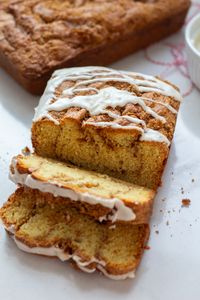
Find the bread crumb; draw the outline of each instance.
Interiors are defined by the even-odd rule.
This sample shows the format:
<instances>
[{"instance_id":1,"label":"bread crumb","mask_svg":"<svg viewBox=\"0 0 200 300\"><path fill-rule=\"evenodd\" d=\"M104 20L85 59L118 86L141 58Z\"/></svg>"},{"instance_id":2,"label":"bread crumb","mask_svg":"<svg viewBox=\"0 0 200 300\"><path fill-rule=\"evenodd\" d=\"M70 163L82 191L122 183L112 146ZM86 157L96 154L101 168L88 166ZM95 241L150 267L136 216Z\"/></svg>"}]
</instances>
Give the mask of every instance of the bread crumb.
<instances>
[{"instance_id":1,"label":"bread crumb","mask_svg":"<svg viewBox=\"0 0 200 300\"><path fill-rule=\"evenodd\" d=\"M166 225L169 226L169 221L168 222L167 220Z\"/></svg>"},{"instance_id":2,"label":"bread crumb","mask_svg":"<svg viewBox=\"0 0 200 300\"><path fill-rule=\"evenodd\" d=\"M191 203L191 200L189 199L182 199L182 207L189 207Z\"/></svg>"},{"instance_id":3,"label":"bread crumb","mask_svg":"<svg viewBox=\"0 0 200 300\"><path fill-rule=\"evenodd\" d=\"M30 151L31 152L29 148L26 146L23 150L22 148L22 153L25 157L26 156L30 155Z\"/></svg>"},{"instance_id":4,"label":"bread crumb","mask_svg":"<svg viewBox=\"0 0 200 300\"><path fill-rule=\"evenodd\" d=\"M143 248L146 250L150 250L151 249L150 246L147 245Z\"/></svg>"},{"instance_id":5,"label":"bread crumb","mask_svg":"<svg viewBox=\"0 0 200 300\"><path fill-rule=\"evenodd\" d=\"M159 234L159 231L157 230L154 232L157 234Z\"/></svg>"},{"instance_id":6,"label":"bread crumb","mask_svg":"<svg viewBox=\"0 0 200 300\"><path fill-rule=\"evenodd\" d=\"M192 182L194 182L195 181L193 177Z\"/></svg>"}]
</instances>

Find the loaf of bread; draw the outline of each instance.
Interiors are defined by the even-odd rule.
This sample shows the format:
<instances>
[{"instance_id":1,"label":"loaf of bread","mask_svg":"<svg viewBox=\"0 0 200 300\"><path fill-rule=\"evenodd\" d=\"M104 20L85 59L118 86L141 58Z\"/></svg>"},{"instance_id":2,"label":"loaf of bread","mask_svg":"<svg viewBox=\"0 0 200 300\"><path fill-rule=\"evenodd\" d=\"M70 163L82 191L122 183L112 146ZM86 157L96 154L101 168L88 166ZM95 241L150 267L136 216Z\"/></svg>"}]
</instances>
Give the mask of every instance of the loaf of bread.
<instances>
[{"instance_id":1,"label":"loaf of bread","mask_svg":"<svg viewBox=\"0 0 200 300\"><path fill-rule=\"evenodd\" d=\"M30 153L25 155L19 155L12 160L10 175L10 179L17 184L26 187L39 190L46 194L46 198L49 203L61 203L75 207L82 213L89 215L100 221L114 222L130 222L136 224L148 223L152 208L152 204L155 192L146 188L138 186L109 177L109 176L81 169L69 164L63 163L50 159L43 158Z\"/></svg>"},{"instance_id":2,"label":"loaf of bread","mask_svg":"<svg viewBox=\"0 0 200 300\"><path fill-rule=\"evenodd\" d=\"M15 242L20 249L27 252L32 253L49 256L56 256L63 261L71 259L78 268L86 272L91 273L96 270L113 279L123 279L134 276L135 271L141 259L142 253L149 234L148 225L137 225L119 224L111 225L101 224L90 217L80 213L74 208L67 206L63 203L47 203L45 194L36 190L21 187L13 194L5 205L0 210L0 215L6 230L12 234Z\"/></svg>"},{"instance_id":3,"label":"loaf of bread","mask_svg":"<svg viewBox=\"0 0 200 300\"><path fill-rule=\"evenodd\" d=\"M103 65L108 64L163 38L176 31L181 27L183 23L190 4L190 0L136 0L100 0L78 0L74 1L66 0L60 1L48 0L50 1L26 0L0 0L0 65L6 69L18 82L31 92L37 94L41 94L45 87L47 81L55 69L66 67L89 65Z\"/></svg>"},{"instance_id":4,"label":"loaf of bread","mask_svg":"<svg viewBox=\"0 0 200 300\"><path fill-rule=\"evenodd\" d=\"M32 128L32 143L38 155L70 162L86 169L93 170L142 186L156 190L161 181L161 177L168 155L174 131L181 98L178 88L167 82L155 77L138 73L119 71L102 67L84 67L76 68L62 69L55 72L50 80L37 108Z\"/></svg>"}]
</instances>

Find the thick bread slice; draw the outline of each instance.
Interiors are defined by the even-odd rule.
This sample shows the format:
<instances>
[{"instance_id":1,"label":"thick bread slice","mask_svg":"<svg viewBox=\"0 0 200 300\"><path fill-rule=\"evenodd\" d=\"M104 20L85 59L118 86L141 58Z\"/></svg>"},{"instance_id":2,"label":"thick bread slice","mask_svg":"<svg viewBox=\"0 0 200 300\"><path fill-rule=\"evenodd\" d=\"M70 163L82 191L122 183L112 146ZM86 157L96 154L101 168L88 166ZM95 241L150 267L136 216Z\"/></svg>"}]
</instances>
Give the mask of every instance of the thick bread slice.
<instances>
[{"instance_id":1,"label":"thick bread slice","mask_svg":"<svg viewBox=\"0 0 200 300\"><path fill-rule=\"evenodd\" d=\"M152 208L152 204L155 192L147 188L141 187L112 178L106 175L99 174L91 171L80 169L70 164L62 163L52 159L47 159L34 154L27 153L26 155L20 155L14 158L11 165L11 170L10 177L15 183L45 192L47 201L54 203L58 202L76 207L82 213L92 216L100 221L113 221L111 222L122 221L131 222L138 224L148 223Z\"/></svg>"},{"instance_id":2,"label":"thick bread slice","mask_svg":"<svg viewBox=\"0 0 200 300\"><path fill-rule=\"evenodd\" d=\"M14 239L16 243L22 250L33 253L50 256L57 256L62 260L67 260L71 258L78 267L84 271L91 273L97 270L114 279L123 279L134 276L134 272L140 262L144 247L148 237L149 233L148 225L117 224L111 226L107 224L101 224L90 217L79 213L76 208L70 207L60 202L53 204L47 203L45 194L35 190L21 187L10 197L8 201L0 210L0 215L6 229L14 235Z\"/></svg>"}]
</instances>

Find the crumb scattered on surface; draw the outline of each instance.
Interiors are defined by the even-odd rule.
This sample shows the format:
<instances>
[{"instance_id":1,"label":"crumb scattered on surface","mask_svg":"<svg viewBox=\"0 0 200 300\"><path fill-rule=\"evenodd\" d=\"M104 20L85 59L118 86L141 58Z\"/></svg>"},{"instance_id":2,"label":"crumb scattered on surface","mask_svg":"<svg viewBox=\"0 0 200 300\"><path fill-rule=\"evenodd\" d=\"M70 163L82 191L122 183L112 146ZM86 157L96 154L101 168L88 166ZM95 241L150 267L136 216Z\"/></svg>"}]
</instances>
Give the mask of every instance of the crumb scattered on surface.
<instances>
[{"instance_id":1,"label":"crumb scattered on surface","mask_svg":"<svg viewBox=\"0 0 200 300\"><path fill-rule=\"evenodd\" d=\"M147 245L143 248L146 250L150 250L151 249L150 246Z\"/></svg>"},{"instance_id":2,"label":"crumb scattered on surface","mask_svg":"<svg viewBox=\"0 0 200 300\"><path fill-rule=\"evenodd\" d=\"M169 221L168 222L167 220L166 225L169 226Z\"/></svg>"},{"instance_id":3,"label":"crumb scattered on surface","mask_svg":"<svg viewBox=\"0 0 200 300\"><path fill-rule=\"evenodd\" d=\"M26 157L26 155L30 155L30 151L31 152L29 148L27 146L23 149L22 150L22 155L23 153Z\"/></svg>"},{"instance_id":4,"label":"crumb scattered on surface","mask_svg":"<svg viewBox=\"0 0 200 300\"><path fill-rule=\"evenodd\" d=\"M172 211L168 210L168 214Z\"/></svg>"},{"instance_id":5,"label":"crumb scattered on surface","mask_svg":"<svg viewBox=\"0 0 200 300\"><path fill-rule=\"evenodd\" d=\"M160 212L163 212L162 208L161 210L160 208Z\"/></svg>"},{"instance_id":6,"label":"crumb scattered on surface","mask_svg":"<svg viewBox=\"0 0 200 300\"><path fill-rule=\"evenodd\" d=\"M167 198L164 198L160 201L164 202L166 199Z\"/></svg>"},{"instance_id":7,"label":"crumb scattered on surface","mask_svg":"<svg viewBox=\"0 0 200 300\"><path fill-rule=\"evenodd\" d=\"M159 234L159 231L157 230L154 232L157 234Z\"/></svg>"},{"instance_id":8,"label":"crumb scattered on surface","mask_svg":"<svg viewBox=\"0 0 200 300\"><path fill-rule=\"evenodd\" d=\"M182 206L185 207L189 207L191 203L191 200L189 199L182 199Z\"/></svg>"},{"instance_id":9,"label":"crumb scattered on surface","mask_svg":"<svg viewBox=\"0 0 200 300\"><path fill-rule=\"evenodd\" d=\"M193 177L192 182L194 182L195 181Z\"/></svg>"}]
</instances>

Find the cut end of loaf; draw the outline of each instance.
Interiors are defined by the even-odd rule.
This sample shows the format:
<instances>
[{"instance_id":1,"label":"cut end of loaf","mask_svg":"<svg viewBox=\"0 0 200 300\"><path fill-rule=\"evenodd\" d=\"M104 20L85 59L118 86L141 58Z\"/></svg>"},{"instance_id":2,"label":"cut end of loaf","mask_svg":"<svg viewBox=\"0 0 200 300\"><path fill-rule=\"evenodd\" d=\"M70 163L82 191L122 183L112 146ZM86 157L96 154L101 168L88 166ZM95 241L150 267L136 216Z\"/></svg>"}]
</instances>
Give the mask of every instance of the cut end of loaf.
<instances>
[{"instance_id":1,"label":"cut end of loaf","mask_svg":"<svg viewBox=\"0 0 200 300\"><path fill-rule=\"evenodd\" d=\"M63 69L55 72L49 82L36 111L32 128L32 140L36 153L41 156L55 158L65 161L69 161L78 166L110 175L114 177L156 190L161 181L161 177L169 152L169 146L173 137L181 96L178 89L171 84L160 79L152 76L131 72L118 71L102 67L83 67L79 68Z\"/></svg>"}]
</instances>

